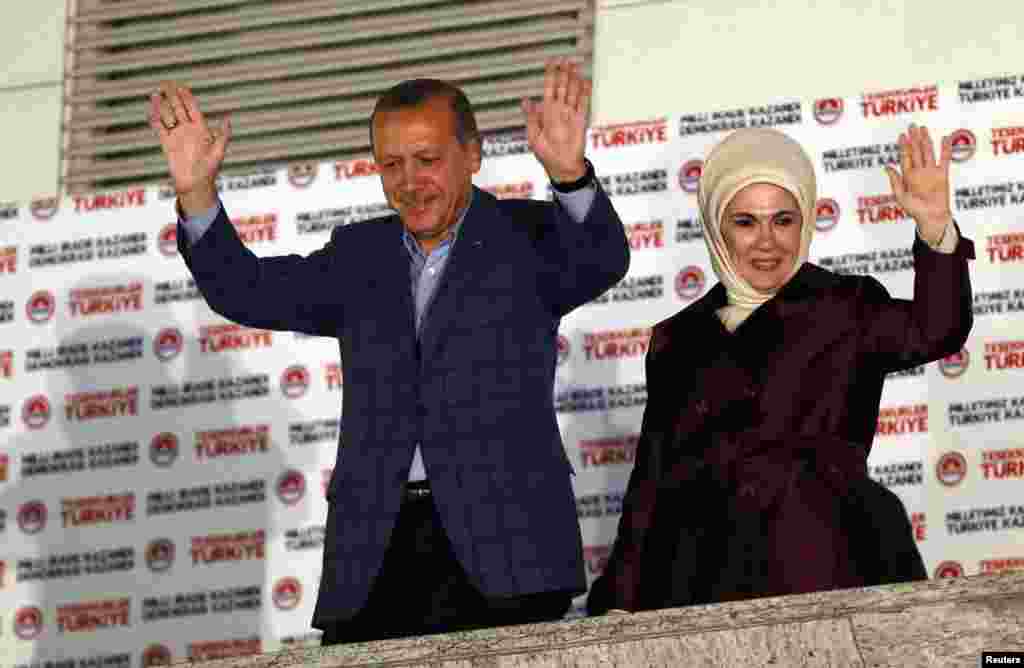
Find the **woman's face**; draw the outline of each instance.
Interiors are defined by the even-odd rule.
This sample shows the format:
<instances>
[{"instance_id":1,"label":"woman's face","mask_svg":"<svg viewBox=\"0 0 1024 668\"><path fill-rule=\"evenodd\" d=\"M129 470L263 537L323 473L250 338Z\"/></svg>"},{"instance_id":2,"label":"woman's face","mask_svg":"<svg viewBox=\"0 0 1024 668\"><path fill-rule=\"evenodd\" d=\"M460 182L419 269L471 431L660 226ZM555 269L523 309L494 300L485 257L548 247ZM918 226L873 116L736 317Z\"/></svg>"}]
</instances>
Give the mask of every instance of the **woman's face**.
<instances>
[{"instance_id":1,"label":"woman's face","mask_svg":"<svg viewBox=\"0 0 1024 668\"><path fill-rule=\"evenodd\" d=\"M758 291L773 292L781 287L791 272L799 255L803 220L797 200L788 190L772 184L755 183L742 188L727 205L723 215L721 232L727 249L739 275Z\"/></svg>"}]
</instances>

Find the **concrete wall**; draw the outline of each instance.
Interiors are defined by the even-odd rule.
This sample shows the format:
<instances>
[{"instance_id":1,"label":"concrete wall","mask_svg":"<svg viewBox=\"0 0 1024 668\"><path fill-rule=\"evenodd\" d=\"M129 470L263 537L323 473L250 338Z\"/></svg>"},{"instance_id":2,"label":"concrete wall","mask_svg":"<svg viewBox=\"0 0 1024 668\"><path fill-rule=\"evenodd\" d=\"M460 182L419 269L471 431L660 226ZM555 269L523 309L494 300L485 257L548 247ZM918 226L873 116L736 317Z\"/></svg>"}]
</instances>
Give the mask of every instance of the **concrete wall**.
<instances>
[{"instance_id":1,"label":"concrete wall","mask_svg":"<svg viewBox=\"0 0 1024 668\"><path fill-rule=\"evenodd\" d=\"M968 5L927 0L772 0L600 0L596 36L594 119L599 123L640 120L657 114L712 110L785 99L855 95L862 92L1009 73L1019 69L1024 42L1015 38L1016 28L1024 22L1024 4L1003 0L977 0Z\"/></svg>"},{"instance_id":2,"label":"concrete wall","mask_svg":"<svg viewBox=\"0 0 1024 668\"><path fill-rule=\"evenodd\" d=\"M56 193L59 171L60 132L65 20L65 0L6 1L0 17L0 89L0 144L3 148L3 165L0 183L0 201L26 201L36 196L48 196Z\"/></svg>"},{"instance_id":3,"label":"concrete wall","mask_svg":"<svg viewBox=\"0 0 1024 668\"><path fill-rule=\"evenodd\" d=\"M1024 60L1024 41L1015 38L1016 26L1024 24L1024 4L1007 0L977 0L967 6L923 0L816 0L774 0L598 0L594 114L595 123L635 120L666 113L709 110L782 99L851 95L864 91L1008 73ZM58 184L65 0L7 2L0 23L0 60L5 66L0 75L0 139L7 155L0 189L0 202L53 194Z\"/></svg>"}]
</instances>

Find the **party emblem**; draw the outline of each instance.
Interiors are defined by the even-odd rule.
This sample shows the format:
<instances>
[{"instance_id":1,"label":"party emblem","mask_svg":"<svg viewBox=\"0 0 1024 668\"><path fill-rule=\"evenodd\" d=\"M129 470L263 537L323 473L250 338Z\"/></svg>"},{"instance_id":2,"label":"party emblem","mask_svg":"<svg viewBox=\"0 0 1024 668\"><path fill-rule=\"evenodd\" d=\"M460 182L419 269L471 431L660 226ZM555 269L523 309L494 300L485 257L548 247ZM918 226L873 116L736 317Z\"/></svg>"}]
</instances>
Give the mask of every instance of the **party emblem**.
<instances>
[{"instance_id":1,"label":"party emblem","mask_svg":"<svg viewBox=\"0 0 1024 668\"><path fill-rule=\"evenodd\" d=\"M38 324L42 324L48 322L54 314L55 310L55 299L52 293L44 290L33 293L30 297L26 305L26 313L31 322Z\"/></svg>"},{"instance_id":2,"label":"party emblem","mask_svg":"<svg viewBox=\"0 0 1024 668\"><path fill-rule=\"evenodd\" d=\"M840 209L838 204L834 199L826 198L822 198L817 201L815 211L816 216L815 225L816 230L820 232L827 232L834 228L839 221L840 213Z\"/></svg>"},{"instance_id":3,"label":"party emblem","mask_svg":"<svg viewBox=\"0 0 1024 668\"><path fill-rule=\"evenodd\" d=\"M842 116L844 109L844 101L840 98L825 98L817 100L814 104L814 109L813 113L816 120L819 124L826 125L831 125L836 123Z\"/></svg>"},{"instance_id":4,"label":"party emblem","mask_svg":"<svg viewBox=\"0 0 1024 668\"><path fill-rule=\"evenodd\" d=\"M703 168L703 160L695 159L684 162L680 169L678 177L680 187L687 193L694 194L698 191L699 181L701 177Z\"/></svg>"},{"instance_id":5,"label":"party emblem","mask_svg":"<svg viewBox=\"0 0 1024 668\"><path fill-rule=\"evenodd\" d=\"M32 640L39 636L43 629L43 615L41 611L38 607L30 606L26 606L17 610L14 617L14 632L17 637L23 640Z\"/></svg>"},{"instance_id":6,"label":"party emblem","mask_svg":"<svg viewBox=\"0 0 1024 668\"><path fill-rule=\"evenodd\" d=\"M304 495L306 486L305 476L300 472L292 469L284 472L280 475L277 481L276 488L279 499L284 503L288 505L293 505L300 501Z\"/></svg>"},{"instance_id":7,"label":"party emblem","mask_svg":"<svg viewBox=\"0 0 1024 668\"><path fill-rule=\"evenodd\" d=\"M955 162L964 162L972 158L976 152L977 142L974 134L970 131L966 129L958 129L952 133L951 139L952 147L952 160Z\"/></svg>"},{"instance_id":8,"label":"party emblem","mask_svg":"<svg viewBox=\"0 0 1024 668\"><path fill-rule=\"evenodd\" d=\"M703 272L698 266L689 266L682 269L678 274L675 281L675 286L677 294L680 298L689 301L700 295L704 288L705 284L705 277Z\"/></svg>"},{"instance_id":9,"label":"party emblem","mask_svg":"<svg viewBox=\"0 0 1024 668\"><path fill-rule=\"evenodd\" d=\"M947 378L957 378L964 374L969 365L970 355L966 349L961 349L960 353L955 353L939 360L938 364L940 372Z\"/></svg>"},{"instance_id":10,"label":"party emblem","mask_svg":"<svg viewBox=\"0 0 1024 668\"><path fill-rule=\"evenodd\" d=\"M310 383L310 376L308 371L305 366L299 365L294 365L287 368L282 374L280 382L282 392L287 398L294 399L300 397L306 393Z\"/></svg>"},{"instance_id":11,"label":"party emblem","mask_svg":"<svg viewBox=\"0 0 1024 668\"><path fill-rule=\"evenodd\" d=\"M966 460L962 454L958 452L949 452L942 455L939 459L936 465L936 471L937 479L943 484L947 486L955 486L962 482L966 475L967 471L967 464Z\"/></svg>"},{"instance_id":12,"label":"party emblem","mask_svg":"<svg viewBox=\"0 0 1024 668\"><path fill-rule=\"evenodd\" d=\"M297 607L301 601L302 593L302 585L295 577L285 577L278 580L274 585L272 595L275 606L280 610L291 610Z\"/></svg>"},{"instance_id":13,"label":"party emblem","mask_svg":"<svg viewBox=\"0 0 1024 668\"><path fill-rule=\"evenodd\" d=\"M182 351L184 342L182 332L175 327L161 329L154 338L153 347L153 352L160 361L165 362L172 360Z\"/></svg>"}]
</instances>

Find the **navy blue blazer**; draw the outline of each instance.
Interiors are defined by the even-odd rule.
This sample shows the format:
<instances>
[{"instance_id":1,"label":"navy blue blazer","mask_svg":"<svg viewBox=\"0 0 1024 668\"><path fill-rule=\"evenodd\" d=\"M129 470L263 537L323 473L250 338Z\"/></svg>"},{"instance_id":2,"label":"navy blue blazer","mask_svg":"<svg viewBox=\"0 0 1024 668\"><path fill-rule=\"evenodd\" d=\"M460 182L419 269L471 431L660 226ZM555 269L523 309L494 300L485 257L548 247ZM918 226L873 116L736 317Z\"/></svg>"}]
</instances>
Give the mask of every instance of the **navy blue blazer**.
<instances>
[{"instance_id":1,"label":"navy blue blazer","mask_svg":"<svg viewBox=\"0 0 1024 668\"><path fill-rule=\"evenodd\" d=\"M329 489L323 570L313 627L351 618L365 603L394 526L415 448L419 440L440 520L469 579L487 596L511 596L550 590L586 591L581 540L567 460L552 399L559 318L604 292L628 273L629 249L624 227L600 185L586 220L576 223L558 204L529 200L502 200L477 189L416 345L408 252L402 241L402 224L397 215L336 228L328 244L307 256L257 257L241 243L223 210L196 245L189 247L184 230L178 228L179 250L212 310L245 326L337 337L344 379L342 445Z\"/></svg>"}]
</instances>

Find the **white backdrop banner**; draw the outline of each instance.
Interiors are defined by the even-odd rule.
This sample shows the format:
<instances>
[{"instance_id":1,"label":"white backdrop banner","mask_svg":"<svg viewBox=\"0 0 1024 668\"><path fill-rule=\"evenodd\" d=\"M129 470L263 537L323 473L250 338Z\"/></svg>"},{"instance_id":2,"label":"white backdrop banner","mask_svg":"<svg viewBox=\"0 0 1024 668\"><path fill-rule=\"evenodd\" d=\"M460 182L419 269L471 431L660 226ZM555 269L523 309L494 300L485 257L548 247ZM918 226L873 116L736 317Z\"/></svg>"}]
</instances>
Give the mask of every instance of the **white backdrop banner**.
<instances>
[{"instance_id":1,"label":"white backdrop banner","mask_svg":"<svg viewBox=\"0 0 1024 668\"><path fill-rule=\"evenodd\" d=\"M318 584L326 508L324 495L344 425L340 409L343 387L336 341L232 325L206 307L175 247L173 193L164 186L0 204L0 664L18 666L153 666L172 660L253 654L316 640L310 622ZM688 305L715 283L697 219L695 188L705 154L730 130L755 126L775 126L802 142L817 164L820 191L811 260L838 273L872 273L896 296L911 297L913 224L891 197L883 165L895 162L897 135L913 121L954 137L954 213L964 235L975 241L979 257L971 264L976 321L970 339L959 355L888 378L869 464L872 474L903 498L927 565L935 578L1024 568L1024 382L1024 123L1020 114L1024 76L1008 76L815 100L787 100L736 109L672 114L590 130L587 151L627 228L633 252L630 274L618 285L562 320L555 391L559 422L577 475L574 479L589 576L597 577L608 557L635 451L646 395L643 364L652 325ZM221 179L221 197L242 238L258 255L309 253L326 242L333 227L382 216L388 210L373 161L369 159L302 165ZM520 132L488 137L478 185L501 197L550 198L548 182Z\"/></svg>"}]
</instances>

